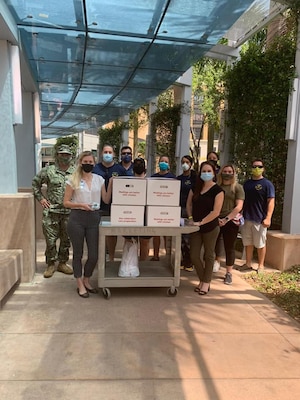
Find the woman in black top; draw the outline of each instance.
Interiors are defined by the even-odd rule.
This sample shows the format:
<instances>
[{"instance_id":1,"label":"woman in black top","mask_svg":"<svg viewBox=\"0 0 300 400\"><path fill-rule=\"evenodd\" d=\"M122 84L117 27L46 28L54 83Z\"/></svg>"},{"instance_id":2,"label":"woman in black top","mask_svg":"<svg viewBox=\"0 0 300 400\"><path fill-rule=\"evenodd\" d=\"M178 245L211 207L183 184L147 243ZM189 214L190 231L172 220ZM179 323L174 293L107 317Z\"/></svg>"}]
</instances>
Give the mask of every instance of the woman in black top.
<instances>
[{"instance_id":1,"label":"woman in black top","mask_svg":"<svg viewBox=\"0 0 300 400\"><path fill-rule=\"evenodd\" d=\"M187 201L187 213L192 225L200 226L199 231L190 235L190 251L192 264L194 265L199 279L199 284L195 289L200 295L204 295L208 293L213 270L213 266L215 257L215 247L220 228L218 219L224 200L224 191L214 182L215 176L215 171L214 166L208 161L204 161L200 167L200 174L196 181L195 186L190 190ZM202 262L200 254L203 245L204 247L204 263Z\"/></svg>"},{"instance_id":2,"label":"woman in black top","mask_svg":"<svg viewBox=\"0 0 300 400\"><path fill-rule=\"evenodd\" d=\"M193 161L192 157L188 155L184 155L181 160L181 165L183 172L181 175L177 176L177 179L181 181L180 196L181 218L187 218L186 205L187 200L190 189L194 186L196 179L197 173L192 168ZM191 262L190 255L190 251L189 234L183 234L181 241L182 265L181 269L185 269L186 271L193 272L194 268Z\"/></svg>"}]
</instances>

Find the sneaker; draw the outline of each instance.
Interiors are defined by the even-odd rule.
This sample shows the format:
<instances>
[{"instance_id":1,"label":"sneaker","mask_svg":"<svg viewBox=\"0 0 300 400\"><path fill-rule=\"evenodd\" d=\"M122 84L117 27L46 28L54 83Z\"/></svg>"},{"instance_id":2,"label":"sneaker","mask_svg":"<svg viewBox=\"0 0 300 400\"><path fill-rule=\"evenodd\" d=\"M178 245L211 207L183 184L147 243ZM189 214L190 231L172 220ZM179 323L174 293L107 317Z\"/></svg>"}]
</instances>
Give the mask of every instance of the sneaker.
<instances>
[{"instance_id":1,"label":"sneaker","mask_svg":"<svg viewBox=\"0 0 300 400\"><path fill-rule=\"evenodd\" d=\"M66 274L70 275L73 274L73 269L65 263L59 263L58 268L57 266L57 271Z\"/></svg>"},{"instance_id":2,"label":"sneaker","mask_svg":"<svg viewBox=\"0 0 300 400\"><path fill-rule=\"evenodd\" d=\"M49 264L44 272L44 278L48 278L52 277L55 271L55 264L53 263L51 264Z\"/></svg>"},{"instance_id":3,"label":"sneaker","mask_svg":"<svg viewBox=\"0 0 300 400\"><path fill-rule=\"evenodd\" d=\"M213 272L218 272L220 268L220 264L219 261L215 260L214 263L213 268Z\"/></svg>"},{"instance_id":4,"label":"sneaker","mask_svg":"<svg viewBox=\"0 0 300 400\"><path fill-rule=\"evenodd\" d=\"M189 272L193 272L194 270L194 269L193 265L190 266L185 268L185 270Z\"/></svg>"},{"instance_id":5,"label":"sneaker","mask_svg":"<svg viewBox=\"0 0 300 400\"><path fill-rule=\"evenodd\" d=\"M245 262L245 264L239 267L236 268L241 272L247 271L251 271L252 269L252 267L249 267Z\"/></svg>"},{"instance_id":6,"label":"sneaker","mask_svg":"<svg viewBox=\"0 0 300 400\"><path fill-rule=\"evenodd\" d=\"M224 284L231 285L232 283L232 274L229 272L227 272L224 279Z\"/></svg>"},{"instance_id":7,"label":"sneaker","mask_svg":"<svg viewBox=\"0 0 300 400\"><path fill-rule=\"evenodd\" d=\"M180 270L184 270L185 268L182 264L180 267Z\"/></svg>"}]
</instances>

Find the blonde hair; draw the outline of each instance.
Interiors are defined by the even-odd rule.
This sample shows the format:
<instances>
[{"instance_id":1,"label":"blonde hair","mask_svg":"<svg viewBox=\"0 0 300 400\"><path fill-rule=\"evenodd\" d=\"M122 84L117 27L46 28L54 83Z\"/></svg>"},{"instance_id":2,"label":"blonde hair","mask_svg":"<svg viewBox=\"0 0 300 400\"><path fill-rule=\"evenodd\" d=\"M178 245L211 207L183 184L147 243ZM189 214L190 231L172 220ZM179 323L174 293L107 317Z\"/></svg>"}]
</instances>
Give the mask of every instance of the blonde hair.
<instances>
[{"instance_id":1,"label":"blonde hair","mask_svg":"<svg viewBox=\"0 0 300 400\"><path fill-rule=\"evenodd\" d=\"M90 151L84 151L78 156L77 163L76 161L77 166L73 174L71 175L70 180L73 189L78 189L80 186L80 182L82 178L83 172L81 165L83 158L87 156L92 156L95 164L95 158L94 154Z\"/></svg>"},{"instance_id":2,"label":"blonde hair","mask_svg":"<svg viewBox=\"0 0 300 400\"><path fill-rule=\"evenodd\" d=\"M232 168L233 172L233 175L231 179L231 183L230 184L231 188L230 188L233 193L235 193L236 189L237 181L237 176L235 166L232 164L224 164L220 169L217 175L217 183L220 187L223 183L223 181L222 174L224 169L228 167Z\"/></svg>"}]
</instances>

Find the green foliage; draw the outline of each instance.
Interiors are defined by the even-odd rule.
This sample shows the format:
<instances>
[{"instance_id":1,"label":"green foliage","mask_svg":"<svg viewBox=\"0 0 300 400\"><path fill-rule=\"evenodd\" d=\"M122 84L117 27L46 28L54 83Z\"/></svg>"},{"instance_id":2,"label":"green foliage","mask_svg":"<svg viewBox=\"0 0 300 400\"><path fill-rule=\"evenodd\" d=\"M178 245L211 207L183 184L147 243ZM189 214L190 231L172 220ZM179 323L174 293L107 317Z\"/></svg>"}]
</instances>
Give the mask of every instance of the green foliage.
<instances>
[{"instance_id":1,"label":"green foliage","mask_svg":"<svg viewBox=\"0 0 300 400\"><path fill-rule=\"evenodd\" d=\"M266 167L266 177L272 181L276 190L276 205L273 217L273 223L277 228L281 226L283 203L287 150L287 142L285 138L286 121L288 98L295 72L294 66L296 41L284 36L277 39L263 51L261 43L252 43L247 50L241 55L241 59L226 73L225 78L229 110L228 124L231 130L231 149L233 161L238 166L240 181L245 180L248 176L252 160L257 157L262 158Z\"/></svg>"},{"instance_id":2,"label":"green foliage","mask_svg":"<svg viewBox=\"0 0 300 400\"><path fill-rule=\"evenodd\" d=\"M78 137L74 135L72 136L61 137L57 138L56 142L53 148L54 155L53 153L53 155L56 160L57 153L57 149L62 145L68 145L70 148L73 154L73 158L75 158L77 154L78 150Z\"/></svg>"},{"instance_id":3,"label":"green foliage","mask_svg":"<svg viewBox=\"0 0 300 400\"><path fill-rule=\"evenodd\" d=\"M219 113L220 107L224 98L224 92L223 77L226 70L226 64L225 62L204 57L193 65L193 74L192 87L194 96L199 100L199 108L204 117L204 124L208 123L218 129L219 125Z\"/></svg>"},{"instance_id":4,"label":"green foliage","mask_svg":"<svg viewBox=\"0 0 300 400\"><path fill-rule=\"evenodd\" d=\"M296 265L289 270L282 272L266 272L257 274L255 271L244 275L244 279L259 291L265 295L271 300L285 311L291 316L300 322L300 266Z\"/></svg>"},{"instance_id":5,"label":"green foliage","mask_svg":"<svg viewBox=\"0 0 300 400\"><path fill-rule=\"evenodd\" d=\"M138 158L139 157L145 158L146 152L146 141L142 141L138 143L137 154Z\"/></svg>"},{"instance_id":6,"label":"green foliage","mask_svg":"<svg viewBox=\"0 0 300 400\"><path fill-rule=\"evenodd\" d=\"M224 90L223 77L226 70L226 63L223 61L212 59L205 57L193 65L193 70L192 87L194 99L194 108L198 106L202 116L202 122L201 131L203 131L204 125L209 124L209 133L214 135L214 132L219 130L220 122L220 109L223 105L225 96ZM198 171L199 167L200 151L200 141L202 137L202 133L198 138L191 130L191 137L193 144L190 148L191 155L193 159L193 165L195 170ZM208 148L212 144L213 138L209 135Z\"/></svg>"},{"instance_id":7,"label":"green foliage","mask_svg":"<svg viewBox=\"0 0 300 400\"><path fill-rule=\"evenodd\" d=\"M99 136L100 147L102 148L105 144L108 144L112 146L114 150L116 155L119 155L120 149L122 142L122 131L128 127L127 123L120 121L121 120L118 120L114 121L111 127L103 128L99 128L98 132Z\"/></svg>"},{"instance_id":8,"label":"green foliage","mask_svg":"<svg viewBox=\"0 0 300 400\"><path fill-rule=\"evenodd\" d=\"M167 155L170 159L170 169L174 174L176 170L175 152L176 148L176 142L177 128L180 124L182 104L174 104L170 91L168 91L159 97L157 106L157 110L152 114L151 119L152 132L155 134L156 156Z\"/></svg>"},{"instance_id":9,"label":"green foliage","mask_svg":"<svg viewBox=\"0 0 300 400\"><path fill-rule=\"evenodd\" d=\"M133 151L134 157L135 157L140 154L138 138L139 129L149 123L149 105L144 105L138 109L131 112L129 118L129 128L133 133ZM143 154L145 154L145 150L144 148Z\"/></svg>"}]
</instances>

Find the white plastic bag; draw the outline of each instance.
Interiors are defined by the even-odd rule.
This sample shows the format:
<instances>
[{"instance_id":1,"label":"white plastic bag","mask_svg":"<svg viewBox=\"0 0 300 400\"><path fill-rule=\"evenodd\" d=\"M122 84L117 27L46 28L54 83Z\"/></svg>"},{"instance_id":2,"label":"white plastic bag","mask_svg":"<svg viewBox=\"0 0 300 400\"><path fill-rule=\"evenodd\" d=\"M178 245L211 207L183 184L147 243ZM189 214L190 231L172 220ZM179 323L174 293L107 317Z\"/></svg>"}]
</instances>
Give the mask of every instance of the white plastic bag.
<instances>
[{"instance_id":1,"label":"white plastic bag","mask_svg":"<svg viewBox=\"0 0 300 400\"><path fill-rule=\"evenodd\" d=\"M138 257L138 245L136 240L132 238L132 241L125 241L124 245L122 258L121 263L119 269L118 276L123 277L135 277L139 276Z\"/></svg>"}]
</instances>

